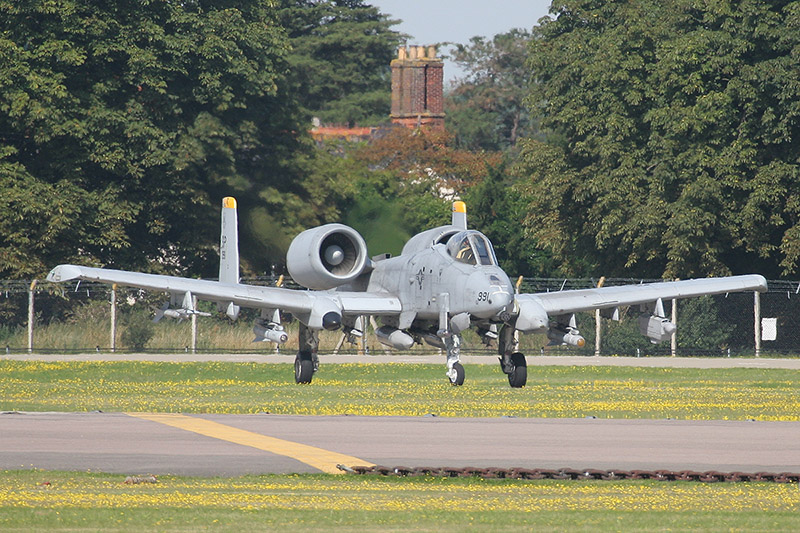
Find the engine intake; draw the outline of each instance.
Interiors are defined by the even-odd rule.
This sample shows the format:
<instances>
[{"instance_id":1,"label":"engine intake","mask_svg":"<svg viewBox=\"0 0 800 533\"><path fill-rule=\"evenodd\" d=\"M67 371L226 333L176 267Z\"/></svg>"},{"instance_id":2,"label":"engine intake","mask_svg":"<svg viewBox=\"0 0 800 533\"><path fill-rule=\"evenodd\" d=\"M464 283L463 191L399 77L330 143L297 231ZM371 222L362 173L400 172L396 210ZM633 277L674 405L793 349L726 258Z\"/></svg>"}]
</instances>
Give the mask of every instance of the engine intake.
<instances>
[{"instance_id":1,"label":"engine intake","mask_svg":"<svg viewBox=\"0 0 800 533\"><path fill-rule=\"evenodd\" d=\"M347 226L340 224L328 224L301 232L292 242L287 253L287 268L294 281L308 288L324 290L334 288L352 281L364 271L367 261L367 249L365 241L358 232Z\"/></svg>"}]
</instances>

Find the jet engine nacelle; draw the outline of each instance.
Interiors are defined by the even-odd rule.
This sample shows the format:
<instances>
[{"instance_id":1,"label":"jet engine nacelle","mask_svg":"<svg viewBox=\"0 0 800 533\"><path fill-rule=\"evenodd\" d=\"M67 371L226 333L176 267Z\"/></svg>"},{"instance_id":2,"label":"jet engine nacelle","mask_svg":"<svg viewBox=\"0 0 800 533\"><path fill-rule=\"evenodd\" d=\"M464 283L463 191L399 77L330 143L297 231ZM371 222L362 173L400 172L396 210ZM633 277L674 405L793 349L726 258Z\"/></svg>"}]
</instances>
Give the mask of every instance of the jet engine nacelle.
<instances>
[{"instance_id":1,"label":"jet engine nacelle","mask_svg":"<svg viewBox=\"0 0 800 533\"><path fill-rule=\"evenodd\" d=\"M666 318L662 317L644 314L640 316L638 320L641 335L648 337L653 344L660 343L670 339L672 335L676 330L676 325Z\"/></svg>"},{"instance_id":2,"label":"jet engine nacelle","mask_svg":"<svg viewBox=\"0 0 800 533\"><path fill-rule=\"evenodd\" d=\"M334 288L352 281L363 272L367 263L367 246L360 234L350 227L340 224L328 224L301 232L292 242L287 253L287 268L294 281L308 288L323 290Z\"/></svg>"}]
</instances>

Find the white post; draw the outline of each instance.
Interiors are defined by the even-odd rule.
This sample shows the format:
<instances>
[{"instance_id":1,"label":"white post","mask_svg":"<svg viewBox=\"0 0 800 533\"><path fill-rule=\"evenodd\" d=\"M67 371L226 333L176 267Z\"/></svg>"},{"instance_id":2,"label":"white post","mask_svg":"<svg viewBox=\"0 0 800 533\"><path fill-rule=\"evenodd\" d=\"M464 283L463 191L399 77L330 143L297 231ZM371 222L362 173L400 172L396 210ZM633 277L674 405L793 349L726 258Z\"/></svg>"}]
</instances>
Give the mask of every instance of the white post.
<instances>
[{"instance_id":1,"label":"white post","mask_svg":"<svg viewBox=\"0 0 800 533\"><path fill-rule=\"evenodd\" d=\"M116 349L116 322L117 318L116 313L116 294L117 284L112 284L110 304L111 306L110 312L111 321L110 328L110 349L113 354Z\"/></svg>"},{"instance_id":2,"label":"white post","mask_svg":"<svg viewBox=\"0 0 800 533\"><path fill-rule=\"evenodd\" d=\"M32 353L33 349L33 332L35 315L34 310L34 292L37 284L37 280L33 280L30 285L29 291L28 314L28 353Z\"/></svg>"},{"instance_id":3,"label":"white post","mask_svg":"<svg viewBox=\"0 0 800 533\"><path fill-rule=\"evenodd\" d=\"M362 336L359 344L358 355L362 356L367 353L367 338L368 322L366 316L362 315L360 318L362 327Z\"/></svg>"},{"instance_id":4,"label":"white post","mask_svg":"<svg viewBox=\"0 0 800 533\"><path fill-rule=\"evenodd\" d=\"M524 278L520 275L517 280L515 284L515 295L520 295L520 288ZM518 330L514 329L513 336L514 341L515 345L515 348L519 346L520 335Z\"/></svg>"},{"instance_id":5,"label":"white post","mask_svg":"<svg viewBox=\"0 0 800 533\"><path fill-rule=\"evenodd\" d=\"M754 294L754 325L755 347L755 357L760 357L761 349L761 310L760 293L756 291Z\"/></svg>"},{"instance_id":6,"label":"white post","mask_svg":"<svg viewBox=\"0 0 800 533\"><path fill-rule=\"evenodd\" d=\"M595 312L595 349L594 356L600 356L601 350L602 323L601 318L601 313L598 308ZM597 286L599 288L603 287L605 280L605 276L600 278Z\"/></svg>"},{"instance_id":7,"label":"white post","mask_svg":"<svg viewBox=\"0 0 800 533\"><path fill-rule=\"evenodd\" d=\"M285 275L281 274L276 282L276 287L282 287L284 282L284 276ZM278 356L280 353L280 349L281 343L274 343L274 353ZM273 317L273 322L280 322L280 314L279 310L276 310ZM288 329L288 324L287 327Z\"/></svg>"},{"instance_id":8,"label":"white post","mask_svg":"<svg viewBox=\"0 0 800 533\"><path fill-rule=\"evenodd\" d=\"M600 356L601 350L601 336L602 332L601 321L601 313L599 309L595 309L595 349L594 356Z\"/></svg>"},{"instance_id":9,"label":"white post","mask_svg":"<svg viewBox=\"0 0 800 533\"><path fill-rule=\"evenodd\" d=\"M677 305L677 299L672 299L672 314L671 319L672 323L676 325L676 330L672 333L671 338L671 356L675 358L677 351L677 322L678 318Z\"/></svg>"},{"instance_id":10,"label":"white post","mask_svg":"<svg viewBox=\"0 0 800 533\"><path fill-rule=\"evenodd\" d=\"M195 354L197 349L197 314L193 313L191 317L191 349L193 354ZM197 298L193 296L193 309L197 310Z\"/></svg>"}]
</instances>

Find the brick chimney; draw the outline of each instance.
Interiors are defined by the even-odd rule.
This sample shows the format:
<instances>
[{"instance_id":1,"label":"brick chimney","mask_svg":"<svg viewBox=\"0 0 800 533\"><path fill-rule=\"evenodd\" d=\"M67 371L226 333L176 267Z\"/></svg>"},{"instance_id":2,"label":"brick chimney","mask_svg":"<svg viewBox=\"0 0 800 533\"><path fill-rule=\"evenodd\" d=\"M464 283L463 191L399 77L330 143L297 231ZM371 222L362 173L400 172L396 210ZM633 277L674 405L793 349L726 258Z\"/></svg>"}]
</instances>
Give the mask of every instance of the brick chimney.
<instances>
[{"instance_id":1,"label":"brick chimney","mask_svg":"<svg viewBox=\"0 0 800 533\"><path fill-rule=\"evenodd\" d=\"M410 46L398 48L398 58L391 61L392 75L392 99L391 122L409 127L429 127L437 129L444 129L443 92L443 61L436 57L436 46Z\"/></svg>"}]
</instances>

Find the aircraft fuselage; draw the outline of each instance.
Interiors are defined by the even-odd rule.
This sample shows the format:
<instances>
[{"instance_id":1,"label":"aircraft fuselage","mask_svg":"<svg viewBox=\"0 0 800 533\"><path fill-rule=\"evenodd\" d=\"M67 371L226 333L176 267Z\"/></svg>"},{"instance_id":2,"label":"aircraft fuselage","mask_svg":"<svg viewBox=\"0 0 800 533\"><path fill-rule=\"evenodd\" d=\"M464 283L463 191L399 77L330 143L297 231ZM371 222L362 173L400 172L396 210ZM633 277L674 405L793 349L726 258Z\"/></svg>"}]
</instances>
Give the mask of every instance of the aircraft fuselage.
<instances>
[{"instance_id":1,"label":"aircraft fuselage","mask_svg":"<svg viewBox=\"0 0 800 533\"><path fill-rule=\"evenodd\" d=\"M438 244L429 249L376 262L367 287L367 292L385 292L397 295L402 303L403 311L415 313L417 319L435 319L439 317L443 294L448 294L449 315L468 313L474 318L491 319L504 311L513 302L513 290L509 278L501 268L495 265L468 264L457 261L448 255L445 245Z\"/></svg>"}]
</instances>

